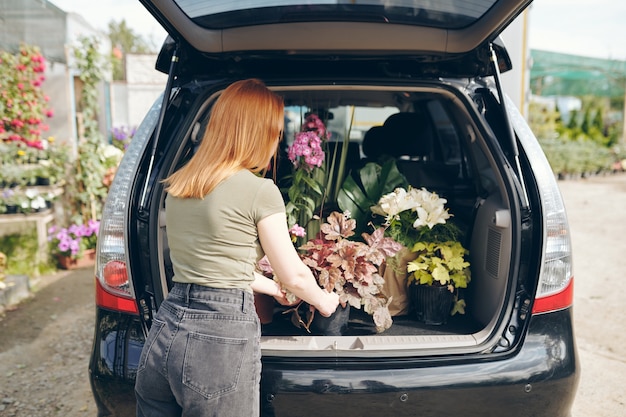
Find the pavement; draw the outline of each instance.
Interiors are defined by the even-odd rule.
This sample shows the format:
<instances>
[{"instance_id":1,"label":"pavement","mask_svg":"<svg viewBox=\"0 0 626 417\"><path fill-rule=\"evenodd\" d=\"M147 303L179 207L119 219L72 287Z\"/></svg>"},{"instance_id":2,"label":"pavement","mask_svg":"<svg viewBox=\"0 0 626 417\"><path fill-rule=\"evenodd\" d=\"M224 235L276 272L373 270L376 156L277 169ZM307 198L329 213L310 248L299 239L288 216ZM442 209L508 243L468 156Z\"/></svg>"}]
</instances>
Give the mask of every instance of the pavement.
<instances>
[{"instance_id":1,"label":"pavement","mask_svg":"<svg viewBox=\"0 0 626 417\"><path fill-rule=\"evenodd\" d=\"M80 269L68 270L59 270L52 274L38 276L29 278L27 275L7 275L0 283L0 314L15 307L25 300L29 298L37 291L62 277L73 274L85 274L85 268Z\"/></svg>"}]
</instances>

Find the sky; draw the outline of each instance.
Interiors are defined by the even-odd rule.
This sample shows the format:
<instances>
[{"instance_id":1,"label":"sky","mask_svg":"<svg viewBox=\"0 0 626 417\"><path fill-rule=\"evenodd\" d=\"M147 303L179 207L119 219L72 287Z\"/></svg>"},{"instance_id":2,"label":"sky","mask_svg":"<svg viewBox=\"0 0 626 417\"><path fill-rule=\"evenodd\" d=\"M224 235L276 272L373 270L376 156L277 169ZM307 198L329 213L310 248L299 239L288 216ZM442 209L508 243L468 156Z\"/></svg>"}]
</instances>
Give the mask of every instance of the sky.
<instances>
[{"instance_id":1,"label":"sky","mask_svg":"<svg viewBox=\"0 0 626 417\"><path fill-rule=\"evenodd\" d=\"M626 37L623 33L626 23L626 0L535 0L531 5L528 20L529 48L606 59L626 60ZM78 13L95 28L106 31L108 24L112 19L118 22L125 18L127 24L138 34L142 36L150 43L159 48L165 37L165 32L138 0L48 0L64 11Z\"/></svg>"}]
</instances>

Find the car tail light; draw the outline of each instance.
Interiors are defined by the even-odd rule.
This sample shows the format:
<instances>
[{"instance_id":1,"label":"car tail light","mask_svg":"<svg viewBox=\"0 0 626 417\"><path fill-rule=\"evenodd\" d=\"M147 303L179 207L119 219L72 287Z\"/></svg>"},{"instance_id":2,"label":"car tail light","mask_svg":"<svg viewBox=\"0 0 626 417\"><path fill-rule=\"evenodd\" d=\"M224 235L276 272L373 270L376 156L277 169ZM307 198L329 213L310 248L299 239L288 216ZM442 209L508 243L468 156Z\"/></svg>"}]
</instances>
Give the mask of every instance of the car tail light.
<instances>
[{"instance_id":1,"label":"car tail light","mask_svg":"<svg viewBox=\"0 0 626 417\"><path fill-rule=\"evenodd\" d=\"M555 178L550 170L550 176L548 181L538 180L539 189L543 206L544 232L544 246L539 283L532 311L534 314L557 310L571 306L573 301L573 287L572 252L569 227L564 205Z\"/></svg>"},{"instance_id":2,"label":"car tail light","mask_svg":"<svg viewBox=\"0 0 626 417\"><path fill-rule=\"evenodd\" d=\"M159 114L161 99L157 99L156 104L150 110L137 130L118 167L104 206L99 230L95 272L98 285L96 289L96 300L99 306L111 309L135 313L138 312L132 281L128 252L128 210L132 187L141 157L157 122Z\"/></svg>"},{"instance_id":3,"label":"car tail light","mask_svg":"<svg viewBox=\"0 0 626 417\"><path fill-rule=\"evenodd\" d=\"M537 140L528 125L519 112L513 111L510 119L516 131L526 153L537 183L540 200L543 223L543 247L538 286L533 306L532 313L536 314L563 309L572 305L573 299L573 283L572 250L569 226L563 201L556 179L549 163ZM509 109L514 108L513 104L509 101Z\"/></svg>"},{"instance_id":4,"label":"car tail light","mask_svg":"<svg viewBox=\"0 0 626 417\"><path fill-rule=\"evenodd\" d=\"M533 314L544 313L561 309L571 306L573 299L574 285L572 269L572 246L568 221L560 191L551 169L541 171L537 170L537 183L543 209L543 256L539 278L539 283L533 307ZM532 155L530 159L536 159L537 155Z\"/></svg>"}]
</instances>

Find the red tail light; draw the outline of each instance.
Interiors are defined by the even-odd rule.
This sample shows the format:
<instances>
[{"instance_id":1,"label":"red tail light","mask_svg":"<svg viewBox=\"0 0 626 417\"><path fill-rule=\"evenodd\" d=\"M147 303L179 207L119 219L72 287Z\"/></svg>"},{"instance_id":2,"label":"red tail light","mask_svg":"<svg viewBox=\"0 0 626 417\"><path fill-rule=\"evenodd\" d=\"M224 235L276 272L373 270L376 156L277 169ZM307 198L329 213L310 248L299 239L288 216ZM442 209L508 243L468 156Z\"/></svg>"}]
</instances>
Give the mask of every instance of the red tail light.
<instances>
[{"instance_id":1,"label":"red tail light","mask_svg":"<svg viewBox=\"0 0 626 417\"><path fill-rule=\"evenodd\" d=\"M104 282L111 287L120 287L128 283L128 278L127 269L125 263L121 261L110 261L104 266L103 275Z\"/></svg>"},{"instance_id":2,"label":"red tail light","mask_svg":"<svg viewBox=\"0 0 626 417\"><path fill-rule=\"evenodd\" d=\"M139 314L135 299L124 298L110 293L105 290L98 279L96 279L96 304L100 307L111 310L139 315Z\"/></svg>"},{"instance_id":3,"label":"red tail light","mask_svg":"<svg viewBox=\"0 0 626 417\"><path fill-rule=\"evenodd\" d=\"M573 290L574 286L572 277L567 286L560 291L549 295L536 298L532 310L532 314L539 314L563 309L569 307L573 304Z\"/></svg>"}]
</instances>

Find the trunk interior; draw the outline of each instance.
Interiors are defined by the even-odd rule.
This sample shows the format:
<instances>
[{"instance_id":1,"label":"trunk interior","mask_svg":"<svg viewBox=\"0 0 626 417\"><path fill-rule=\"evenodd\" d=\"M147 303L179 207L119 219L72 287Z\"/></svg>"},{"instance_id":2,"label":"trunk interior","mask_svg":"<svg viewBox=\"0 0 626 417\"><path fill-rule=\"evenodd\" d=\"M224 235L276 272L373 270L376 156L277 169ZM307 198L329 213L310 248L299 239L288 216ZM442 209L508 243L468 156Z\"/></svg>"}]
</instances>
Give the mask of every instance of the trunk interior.
<instances>
[{"instance_id":1,"label":"trunk interior","mask_svg":"<svg viewBox=\"0 0 626 417\"><path fill-rule=\"evenodd\" d=\"M295 326L284 312L289 308L276 305L272 322L262 325L262 346L265 355L342 355L406 354L442 352L449 348L459 353L483 350L495 341L495 331L500 326L506 303L513 241L511 207L513 203L507 191L506 181L488 150L497 128L487 126L484 120L489 119L491 126L497 125L498 117L476 114L466 102L470 98L443 84L429 84L410 88L389 86L355 85L345 86L329 85L272 87L285 100L285 129L276 171L277 183L283 189L288 182L291 167L286 152L307 113L317 113L326 123L327 129L332 132L330 145L340 147L348 142L345 175L355 175L366 162L379 162L381 157L388 157L391 149L398 168L411 186L435 192L447 200L446 206L463 233L463 246L469 250L471 282L461 293L466 302L465 313L452 315L443 325L428 325L416 319L411 310L394 316L392 327L381 333L376 333L372 318L362 310L351 308L348 332L342 337L317 336ZM186 146L190 147L201 138L210 103L206 103L204 114L198 114L196 126L186 139ZM162 241L165 249L164 282L171 286L172 270L168 257L165 222L160 220ZM391 115L402 114L402 121L393 128L384 123Z\"/></svg>"}]
</instances>

